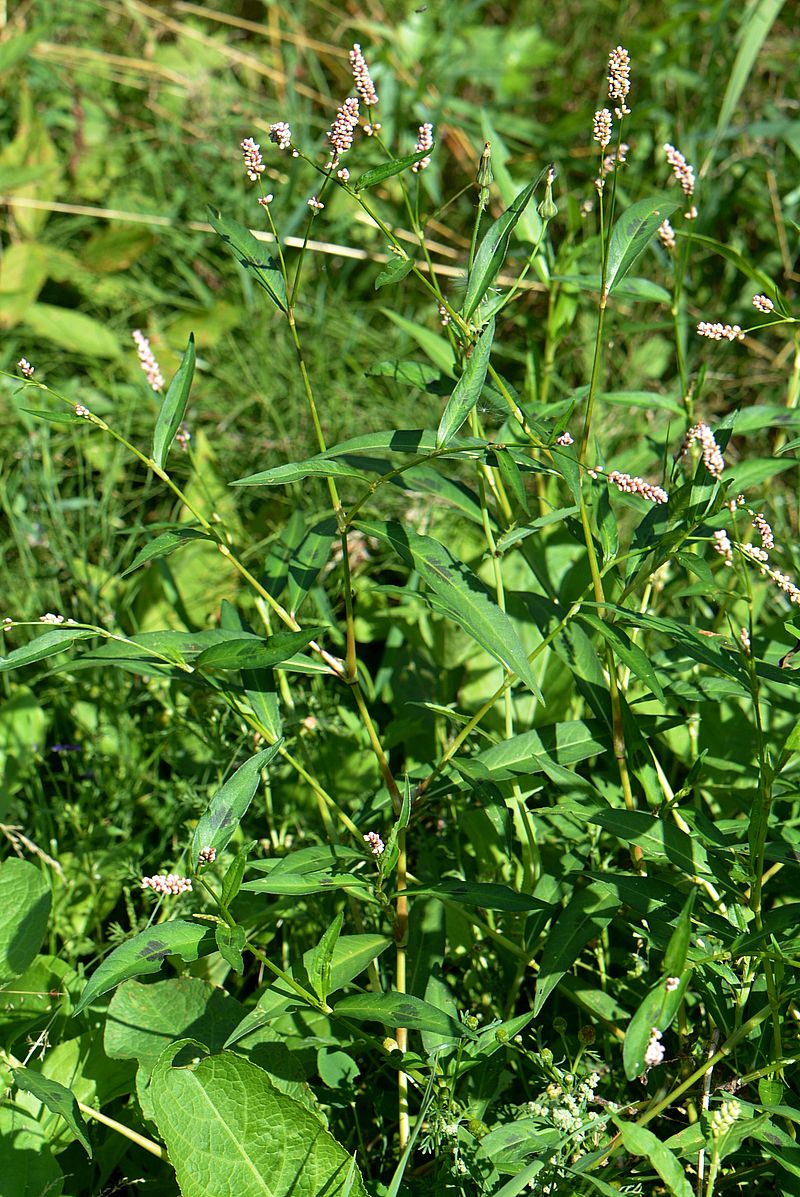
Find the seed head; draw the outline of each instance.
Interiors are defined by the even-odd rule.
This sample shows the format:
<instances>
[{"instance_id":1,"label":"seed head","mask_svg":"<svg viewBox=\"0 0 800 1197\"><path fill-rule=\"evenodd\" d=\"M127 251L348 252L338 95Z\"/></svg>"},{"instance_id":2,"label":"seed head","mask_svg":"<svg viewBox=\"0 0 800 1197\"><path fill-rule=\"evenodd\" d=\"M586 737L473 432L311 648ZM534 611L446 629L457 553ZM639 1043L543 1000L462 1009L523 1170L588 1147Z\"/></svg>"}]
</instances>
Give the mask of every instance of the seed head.
<instances>
[{"instance_id":1,"label":"seed head","mask_svg":"<svg viewBox=\"0 0 800 1197\"><path fill-rule=\"evenodd\" d=\"M379 98L377 94L365 59L362 53L360 44L355 43L349 55L354 81L357 92L365 106L370 107L377 105Z\"/></svg>"},{"instance_id":2,"label":"seed head","mask_svg":"<svg viewBox=\"0 0 800 1197\"><path fill-rule=\"evenodd\" d=\"M260 145L256 143L252 137L247 137L241 143L241 149L243 154L246 176L252 181L258 181L260 175L265 169L261 154Z\"/></svg>"},{"instance_id":3,"label":"seed head","mask_svg":"<svg viewBox=\"0 0 800 1197\"><path fill-rule=\"evenodd\" d=\"M763 294L758 294L753 296L752 302L754 307L759 311L765 314L771 313L774 309L774 303L769 297Z\"/></svg>"},{"instance_id":4,"label":"seed head","mask_svg":"<svg viewBox=\"0 0 800 1197\"><path fill-rule=\"evenodd\" d=\"M164 388L164 379L153 353L149 341L140 330L136 329L132 333L132 337L136 346L141 368L145 372L148 383L157 394Z\"/></svg>"},{"instance_id":5,"label":"seed head","mask_svg":"<svg viewBox=\"0 0 800 1197\"><path fill-rule=\"evenodd\" d=\"M700 336L718 341L726 339L732 342L744 340L744 333L740 326L736 325L724 324L717 322L713 323L704 321L697 324L697 332Z\"/></svg>"},{"instance_id":6,"label":"seed head","mask_svg":"<svg viewBox=\"0 0 800 1197\"><path fill-rule=\"evenodd\" d=\"M34 375L35 367L24 357L19 360L17 364L20 371L26 378L30 378Z\"/></svg>"},{"instance_id":7,"label":"seed head","mask_svg":"<svg viewBox=\"0 0 800 1197\"><path fill-rule=\"evenodd\" d=\"M630 110L627 106L627 97L630 91L630 57L627 50L618 45L609 55L608 66L608 98L619 103L615 108L615 115L619 121L624 116L630 114Z\"/></svg>"},{"instance_id":8,"label":"seed head","mask_svg":"<svg viewBox=\"0 0 800 1197\"><path fill-rule=\"evenodd\" d=\"M608 107L595 112L593 122L593 139L600 144L601 148L605 149L610 142L612 133L612 115Z\"/></svg>"},{"instance_id":9,"label":"seed head","mask_svg":"<svg viewBox=\"0 0 800 1197\"><path fill-rule=\"evenodd\" d=\"M281 151L290 148L292 135L289 124L285 122L278 122L271 125L269 135L272 142L276 144Z\"/></svg>"},{"instance_id":10,"label":"seed head","mask_svg":"<svg viewBox=\"0 0 800 1197\"><path fill-rule=\"evenodd\" d=\"M433 145L433 125L427 121L419 127L418 134L418 138L415 147L415 152L418 153L432 149ZM416 173L427 168L430 164L431 158L428 155L412 165L412 170Z\"/></svg>"}]
</instances>

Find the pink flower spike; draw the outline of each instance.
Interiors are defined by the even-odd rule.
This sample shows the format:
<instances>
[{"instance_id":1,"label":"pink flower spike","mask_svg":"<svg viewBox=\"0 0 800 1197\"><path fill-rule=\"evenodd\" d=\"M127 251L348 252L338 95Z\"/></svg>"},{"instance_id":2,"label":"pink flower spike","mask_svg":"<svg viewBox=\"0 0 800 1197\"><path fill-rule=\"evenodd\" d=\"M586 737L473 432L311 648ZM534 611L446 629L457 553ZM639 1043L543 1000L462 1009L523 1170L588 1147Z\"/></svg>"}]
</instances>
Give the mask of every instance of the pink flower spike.
<instances>
[{"instance_id":1,"label":"pink flower spike","mask_svg":"<svg viewBox=\"0 0 800 1197\"><path fill-rule=\"evenodd\" d=\"M136 329L132 332L132 337L136 346L141 368L145 372L148 383L157 394L164 388L164 379L153 353L149 341L140 330Z\"/></svg>"},{"instance_id":2,"label":"pink flower spike","mask_svg":"<svg viewBox=\"0 0 800 1197\"><path fill-rule=\"evenodd\" d=\"M18 368L25 377L29 379L34 375L35 367L24 357L18 361Z\"/></svg>"},{"instance_id":3,"label":"pink flower spike","mask_svg":"<svg viewBox=\"0 0 800 1197\"><path fill-rule=\"evenodd\" d=\"M418 138L415 147L415 152L418 153L432 149L433 145L433 126L429 121L419 127L418 134ZM431 159L429 155L412 165L412 170L416 173L427 168L430 164Z\"/></svg>"},{"instance_id":4,"label":"pink flower spike","mask_svg":"<svg viewBox=\"0 0 800 1197\"><path fill-rule=\"evenodd\" d=\"M246 174L251 181L258 181L260 175L265 169L261 154L260 145L256 143L252 137L247 137L241 143L241 149L243 154Z\"/></svg>"},{"instance_id":5,"label":"pink flower spike","mask_svg":"<svg viewBox=\"0 0 800 1197\"><path fill-rule=\"evenodd\" d=\"M366 61L361 50L360 44L355 43L349 55L355 86L358 94L365 106L370 107L377 105L379 101Z\"/></svg>"},{"instance_id":6,"label":"pink flower spike","mask_svg":"<svg viewBox=\"0 0 800 1197\"><path fill-rule=\"evenodd\" d=\"M369 846L371 853L377 857L381 856L385 850L385 846L379 834L375 832L368 832L363 837L365 841Z\"/></svg>"}]
</instances>

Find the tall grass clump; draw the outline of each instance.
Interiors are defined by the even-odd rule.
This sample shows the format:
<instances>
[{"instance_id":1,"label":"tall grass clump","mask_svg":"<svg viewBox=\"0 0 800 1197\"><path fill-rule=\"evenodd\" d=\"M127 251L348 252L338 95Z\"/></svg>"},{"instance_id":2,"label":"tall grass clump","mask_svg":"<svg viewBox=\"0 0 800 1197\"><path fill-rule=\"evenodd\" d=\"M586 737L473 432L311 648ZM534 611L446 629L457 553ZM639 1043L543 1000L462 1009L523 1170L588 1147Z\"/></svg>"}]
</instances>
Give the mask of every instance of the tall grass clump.
<instances>
[{"instance_id":1,"label":"tall grass clump","mask_svg":"<svg viewBox=\"0 0 800 1197\"><path fill-rule=\"evenodd\" d=\"M164 369L146 321L131 331L143 398L134 412L60 374L58 359L41 368L33 338L13 374L22 419L63 439L41 470L50 479L42 524L87 503L86 527L64 539L74 591L59 577L60 608L7 614L3 626L6 858L0 866L0 962L5 1192L133 1193L139 1184L183 1197L441 1194L796 1194L798 738L796 500L784 477L798 462L800 353L790 291L718 236L704 208L719 138L701 163L675 133L632 175L639 63L618 44L582 117L581 185L563 193L559 161L523 168L490 137L472 146L472 179L446 194L439 124L424 107L399 124L396 78L372 71L366 33L348 52L350 73L319 140L286 108L237 137L242 191L209 207L208 224L230 261L229 287L259 301L225 376L225 403L235 410L254 361L267 384L257 428L245 416L234 453L207 433L193 403L210 367L202 335L189 331L176 370ZM755 403L721 402L720 387L769 338L786 338L784 390ZM330 239L328 220L350 231L369 290L341 291L322 323L319 255L351 248ZM695 291L711 255L748 281L731 309L700 310ZM745 38L722 106L735 106L755 57ZM351 322L357 301L372 360L356 367ZM375 429L374 393L384 414L414 414ZM458 249L456 269L442 248L445 229ZM17 532L21 576L32 544Z\"/></svg>"}]
</instances>

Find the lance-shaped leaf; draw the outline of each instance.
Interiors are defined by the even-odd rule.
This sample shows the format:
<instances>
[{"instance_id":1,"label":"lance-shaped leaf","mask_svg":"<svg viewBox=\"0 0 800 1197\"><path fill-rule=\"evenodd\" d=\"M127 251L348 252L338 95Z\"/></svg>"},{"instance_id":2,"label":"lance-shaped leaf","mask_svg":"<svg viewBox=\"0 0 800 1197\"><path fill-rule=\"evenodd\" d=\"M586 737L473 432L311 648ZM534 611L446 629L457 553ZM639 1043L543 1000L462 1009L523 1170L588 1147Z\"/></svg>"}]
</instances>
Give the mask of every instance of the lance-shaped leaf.
<instances>
[{"instance_id":1,"label":"lance-shaped leaf","mask_svg":"<svg viewBox=\"0 0 800 1197\"><path fill-rule=\"evenodd\" d=\"M447 402L440 421L437 436L437 448L444 447L459 430L480 398L488 368L495 329L495 320L491 319L475 344L464 370Z\"/></svg>"},{"instance_id":2,"label":"lance-shaped leaf","mask_svg":"<svg viewBox=\"0 0 800 1197\"><path fill-rule=\"evenodd\" d=\"M660 224L679 207L678 201L666 196L654 196L634 203L618 220L612 232L609 246L606 276L606 294L610 294L622 281L655 235Z\"/></svg>"},{"instance_id":3,"label":"lance-shaped leaf","mask_svg":"<svg viewBox=\"0 0 800 1197\"><path fill-rule=\"evenodd\" d=\"M658 1137L645 1127L615 1119L616 1124L619 1128L623 1145L629 1153L647 1158L673 1197L692 1197L693 1190L682 1165L677 1157Z\"/></svg>"},{"instance_id":4,"label":"lance-shaped leaf","mask_svg":"<svg viewBox=\"0 0 800 1197\"><path fill-rule=\"evenodd\" d=\"M542 175L522 189L508 208L490 227L479 246L468 279L462 313L465 320L469 319L479 304L501 268L507 254L511 233L524 212Z\"/></svg>"},{"instance_id":5,"label":"lance-shaped leaf","mask_svg":"<svg viewBox=\"0 0 800 1197\"><path fill-rule=\"evenodd\" d=\"M272 761L283 743L281 739L265 750L254 755L239 768L213 797L198 823L192 840L191 859L195 864L204 849L212 848L219 852L227 845L247 810L256 792L261 770Z\"/></svg>"},{"instance_id":6,"label":"lance-shaped leaf","mask_svg":"<svg viewBox=\"0 0 800 1197\"><path fill-rule=\"evenodd\" d=\"M78 1107L77 1099L70 1090L58 1082L27 1067L14 1068L14 1081L18 1088L29 1093L51 1111L61 1116L66 1122L91 1159L92 1151L88 1136L88 1129Z\"/></svg>"},{"instance_id":7,"label":"lance-shaped leaf","mask_svg":"<svg viewBox=\"0 0 800 1197\"><path fill-rule=\"evenodd\" d=\"M284 279L278 266L265 250L262 244L248 229L231 218L224 217L219 213L209 208L209 220L212 226L238 261L267 293L281 311L287 311L287 297Z\"/></svg>"},{"instance_id":8,"label":"lance-shaped leaf","mask_svg":"<svg viewBox=\"0 0 800 1197\"><path fill-rule=\"evenodd\" d=\"M334 1007L334 1014L356 1021L379 1022L390 1028L403 1027L416 1030L434 1032L449 1039L475 1036L466 1026L433 1005L409 994L391 992L357 994L341 999Z\"/></svg>"},{"instance_id":9,"label":"lance-shaped leaf","mask_svg":"<svg viewBox=\"0 0 800 1197\"><path fill-rule=\"evenodd\" d=\"M458 561L442 544L430 537L422 536L394 521L384 522L359 522L360 529L368 536L374 536L389 543L399 556L415 569L437 597L444 612L472 636L487 652L511 671L542 701L542 697L524 648L510 619L498 606L486 587L463 562Z\"/></svg>"},{"instance_id":10,"label":"lance-shaped leaf","mask_svg":"<svg viewBox=\"0 0 800 1197\"><path fill-rule=\"evenodd\" d=\"M86 629L76 629L65 627L41 634L27 644L13 650L4 657L0 657L0 673L5 672L31 664L60 653L74 641L95 636L96 632Z\"/></svg>"},{"instance_id":11,"label":"lance-shaped leaf","mask_svg":"<svg viewBox=\"0 0 800 1197\"><path fill-rule=\"evenodd\" d=\"M208 534L198 529L184 528L167 530L159 535L140 550L129 567L125 570L121 576L126 576L147 562L167 556L183 545L190 541L199 539L208 540L212 539Z\"/></svg>"},{"instance_id":12,"label":"lance-shaped leaf","mask_svg":"<svg viewBox=\"0 0 800 1197\"><path fill-rule=\"evenodd\" d=\"M294 632L280 633L264 638L242 632L240 637L209 646L196 658L195 668L209 670L222 670L270 668L288 660L308 645L325 628L317 626Z\"/></svg>"},{"instance_id":13,"label":"lance-shaped leaf","mask_svg":"<svg viewBox=\"0 0 800 1197\"><path fill-rule=\"evenodd\" d=\"M184 417L192 384L195 362L195 347L194 334L190 333L188 343L180 364L168 388L159 413L154 431L153 442L153 460L159 468L163 468L176 434Z\"/></svg>"},{"instance_id":14,"label":"lance-shaped leaf","mask_svg":"<svg viewBox=\"0 0 800 1197\"><path fill-rule=\"evenodd\" d=\"M367 1197L364 1184L350 1156L325 1128L319 1117L305 1106L278 1090L263 1069L229 1051L207 1057L201 1045L192 1040L181 1040L167 1047L154 1069L150 1089L155 1119L168 1151L183 1197L236 1194L240 1197L338 1197Z\"/></svg>"},{"instance_id":15,"label":"lance-shaped leaf","mask_svg":"<svg viewBox=\"0 0 800 1197\"><path fill-rule=\"evenodd\" d=\"M402 172L410 167L415 163L430 155L433 147L401 157L371 169L359 176L352 185L355 191L359 192L382 182Z\"/></svg>"},{"instance_id":16,"label":"lance-shaped leaf","mask_svg":"<svg viewBox=\"0 0 800 1197\"><path fill-rule=\"evenodd\" d=\"M660 1033L666 1030L676 1016L693 971L689 969L678 977L678 985L673 989L674 978L665 976L650 990L634 1014L626 1029L623 1047L623 1063L628 1080L634 1080L644 1072L646 1067L645 1058L653 1030Z\"/></svg>"},{"instance_id":17,"label":"lance-shaped leaf","mask_svg":"<svg viewBox=\"0 0 800 1197\"><path fill-rule=\"evenodd\" d=\"M594 881L581 890L575 892L565 909L560 914L546 941L541 960L534 1002L534 1014L538 1014L547 999L563 976L575 963L589 940L598 936L614 917L619 907L620 903L612 887L601 881Z\"/></svg>"},{"instance_id":18,"label":"lance-shaped leaf","mask_svg":"<svg viewBox=\"0 0 800 1197\"><path fill-rule=\"evenodd\" d=\"M192 961L214 949L214 935L210 929L181 919L153 926L138 934L112 951L91 976L72 1015L77 1016L94 1000L127 979L160 971L163 962L171 955L176 955L185 961Z\"/></svg>"},{"instance_id":19,"label":"lance-shaped leaf","mask_svg":"<svg viewBox=\"0 0 800 1197\"><path fill-rule=\"evenodd\" d=\"M410 273L414 266L413 259L393 256L377 277L374 286L376 291L385 286L400 282Z\"/></svg>"}]
</instances>

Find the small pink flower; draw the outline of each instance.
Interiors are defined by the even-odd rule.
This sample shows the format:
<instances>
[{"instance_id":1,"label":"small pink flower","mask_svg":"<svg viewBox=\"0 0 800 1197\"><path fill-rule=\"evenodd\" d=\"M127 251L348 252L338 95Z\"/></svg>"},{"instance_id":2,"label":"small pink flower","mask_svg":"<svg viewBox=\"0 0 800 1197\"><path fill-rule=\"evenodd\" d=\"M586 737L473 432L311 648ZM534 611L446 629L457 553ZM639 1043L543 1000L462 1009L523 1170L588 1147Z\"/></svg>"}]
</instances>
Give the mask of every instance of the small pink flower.
<instances>
[{"instance_id":1,"label":"small pink flower","mask_svg":"<svg viewBox=\"0 0 800 1197\"><path fill-rule=\"evenodd\" d=\"M674 249L676 245L676 239L674 231L668 219L665 219L658 229L658 235L664 248L670 251Z\"/></svg>"},{"instance_id":2,"label":"small pink flower","mask_svg":"<svg viewBox=\"0 0 800 1197\"><path fill-rule=\"evenodd\" d=\"M198 858L198 865L201 866L211 863L213 863L216 858L216 848L212 847L204 847L201 851Z\"/></svg>"},{"instance_id":3,"label":"small pink flower","mask_svg":"<svg viewBox=\"0 0 800 1197\"><path fill-rule=\"evenodd\" d=\"M192 883L191 879L170 873L166 875L161 874L150 877L143 877L141 883L142 889L152 888L156 893L166 895L178 895L192 890Z\"/></svg>"},{"instance_id":4,"label":"small pink flower","mask_svg":"<svg viewBox=\"0 0 800 1197\"><path fill-rule=\"evenodd\" d=\"M316 195L313 195L307 202L309 206L315 214L325 208L324 203L319 200Z\"/></svg>"},{"instance_id":5,"label":"small pink flower","mask_svg":"<svg viewBox=\"0 0 800 1197\"><path fill-rule=\"evenodd\" d=\"M662 1036L658 1029L654 1027L651 1031L651 1035L644 1056L644 1062L648 1068L658 1065L662 1062L665 1056L665 1050L661 1042Z\"/></svg>"},{"instance_id":6,"label":"small pink flower","mask_svg":"<svg viewBox=\"0 0 800 1197\"><path fill-rule=\"evenodd\" d=\"M615 114L620 121L624 115L630 115L630 110L627 106L627 98L630 92L630 56L626 49L619 45L609 54L608 67L608 96L613 101L618 101L618 105L615 109Z\"/></svg>"},{"instance_id":7,"label":"small pink flower","mask_svg":"<svg viewBox=\"0 0 800 1197\"><path fill-rule=\"evenodd\" d=\"M595 112L593 122L593 139L600 144L601 149L605 149L610 142L612 131L612 115L609 109L605 108Z\"/></svg>"},{"instance_id":8,"label":"small pink flower","mask_svg":"<svg viewBox=\"0 0 800 1197\"><path fill-rule=\"evenodd\" d=\"M716 479L720 478L725 466L724 459L711 429L704 422L699 422L689 429L685 436L679 451L679 458L685 457L694 441L699 441L702 448L703 462L709 474Z\"/></svg>"},{"instance_id":9,"label":"small pink flower","mask_svg":"<svg viewBox=\"0 0 800 1197\"><path fill-rule=\"evenodd\" d=\"M31 378L34 374L35 368L27 359L23 357L18 361L18 368L23 375L27 378Z\"/></svg>"},{"instance_id":10,"label":"small pink flower","mask_svg":"<svg viewBox=\"0 0 800 1197\"><path fill-rule=\"evenodd\" d=\"M91 414L88 408L81 404L76 404L74 411L76 416L85 418L89 418Z\"/></svg>"},{"instance_id":11,"label":"small pink flower","mask_svg":"<svg viewBox=\"0 0 800 1197\"><path fill-rule=\"evenodd\" d=\"M260 175L265 169L261 154L260 145L256 143L252 137L247 137L241 143L241 148L243 155L246 174L251 181L258 181Z\"/></svg>"},{"instance_id":12,"label":"small pink flower","mask_svg":"<svg viewBox=\"0 0 800 1197\"><path fill-rule=\"evenodd\" d=\"M291 140L292 136L290 127L287 122L276 122L270 126L270 140L278 146L279 150L283 151L291 146Z\"/></svg>"},{"instance_id":13,"label":"small pink flower","mask_svg":"<svg viewBox=\"0 0 800 1197\"><path fill-rule=\"evenodd\" d=\"M257 202L259 205L266 209L274 200L274 195L270 193L264 196L258 197Z\"/></svg>"},{"instance_id":14,"label":"small pink flower","mask_svg":"<svg viewBox=\"0 0 800 1197\"><path fill-rule=\"evenodd\" d=\"M612 471L608 476L610 481L623 493L636 494L655 504L665 504L668 500L668 495L662 488L649 483L639 477L635 477L619 471Z\"/></svg>"},{"instance_id":15,"label":"small pink flower","mask_svg":"<svg viewBox=\"0 0 800 1197\"><path fill-rule=\"evenodd\" d=\"M39 622L46 624L57 625L63 624L65 620L64 616L60 614L56 614L48 612L39 618Z\"/></svg>"},{"instance_id":16,"label":"small pink flower","mask_svg":"<svg viewBox=\"0 0 800 1197\"><path fill-rule=\"evenodd\" d=\"M432 149L433 145L433 126L430 122L426 122L419 127L418 134L418 138L415 147L415 152L418 153ZM427 168L430 164L431 159L429 155L412 165L412 171L418 172Z\"/></svg>"},{"instance_id":17,"label":"small pink flower","mask_svg":"<svg viewBox=\"0 0 800 1197\"><path fill-rule=\"evenodd\" d=\"M574 439L568 431L564 431L560 436L556 438L556 444L565 447L574 444Z\"/></svg>"},{"instance_id":18,"label":"small pink flower","mask_svg":"<svg viewBox=\"0 0 800 1197\"><path fill-rule=\"evenodd\" d=\"M368 832L363 837L369 846L371 853L377 857L381 856L385 850L385 846L379 834L375 832Z\"/></svg>"},{"instance_id":19,"label":"small pink flower","mask_svg":"<svg viewBox=\"0 0 800 1197\"><path fill-rule=\"evenodd\" d=\"M724 324L717 322L714 323L703 321L697 325L697 332L700 336L719 341L725 338L731 342L744 340L744 333L739 325Z\"/></svg>"},{"instance_id":20,"label":"small pink flower","mask_svg":"<svg viewBox=\"0 0 800 1197\"><path fill-rule=\"evenodd\" d=\"M676 148L667 142L663 147L667 160L673 171L674 176L679 183L684 193L688 197L693 196L695 185L695 177L693 168Z\"/></svg>"},{"instance_id":21,"label":"small pink flower","mask_svg":"<svg viewBox=\"0 0 800 1197\"><path fill-rule=\"evenodd\" d=\"M759 311L765 314L771 313L774 309L774 303L769 297L763 294L758 294L753 296L752 302L754 307Z\"/></svg>"},{"instance_id":22,"label":"small pink flower","mask_svg":"<svg viewBox=\"0 0 800 1197\"><path fill-rule=\"evenodd\" d=\"M675 976L670 976L666 978L664 987L667 992L674 992L679 988L680 982L679 978Z\"/></svg>"},{"instance_id":23,"label":"small pink flower","mask_svg":"<svg viewBox=\"0 0 800 1197\"><path fill-rule=\"evenodd\" d=\"M140 330L136 329L132 332L132 337L136 346L141 368L145 372L148 383L157 394L164 388L164 379L153 353L149 341Z\"/></svg>"},{"instance_id":24,"label":"small pink flower","mask_svg":"<svg viewBox=\"0 0 800 1197\"><path fill-rule=\"evenodd\" d=\"M358 98L350 97L339 108L335 119L328 132L327 136L335 156L334 162L338 162L338 156L344 153L351 148L355 130L358 124L359 112Z\"/></svg>"},{"instance_id":25,"label":"small pink flower","mask_svg":"<svg viewBox=\"0 0 800 1197\"><path fill-rule=\"evenodd\" d=\"M359 44L355 43L349 55L354 80L357 92L365 106L370 107L377 105L379 99L377 94L365 59Z\"/></svg>"}]
</instances>

